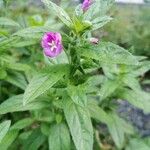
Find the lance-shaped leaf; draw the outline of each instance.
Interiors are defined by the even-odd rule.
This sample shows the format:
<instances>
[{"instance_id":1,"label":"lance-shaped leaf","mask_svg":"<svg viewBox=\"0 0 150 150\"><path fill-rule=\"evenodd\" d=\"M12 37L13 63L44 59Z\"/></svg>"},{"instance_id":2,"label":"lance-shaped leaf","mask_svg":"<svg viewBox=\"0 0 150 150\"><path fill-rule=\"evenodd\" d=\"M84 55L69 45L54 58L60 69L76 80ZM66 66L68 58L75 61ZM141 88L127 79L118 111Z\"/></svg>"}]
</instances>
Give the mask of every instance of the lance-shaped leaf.
<instances>
[{"instance_id":1,"label":"lance-shaped leaf","mask_svg":"<svg viewBox=\"0 0 150 150\"><path fill-rule=\"evenodd\" d=\"M65 115L70 131L75 145L77 150L92 150L93 148L93 131L90 116L87 108L86 107L82 107L74 103L70 98L71 97L65 97L63 101L64 105L63 107Z\"/></svg>"},{"instance_id":2,"label":"lance-shaped leaf","mask_svg":"<svg viewBox=\"0 0 150 150\"><path fill-rule=\"evenodd\" d=\"M40 39L43 34L44 33L50 31L51 30L55 31L54 30L50 25L50 27L48 26L43 26L39 27L31 27L20 30L17 32L13 34L16 36L27 38Z\"/></svg>"},{"instance_id":3,"label":"lance-shaped leaf","mask_svg":"<svg viewBox=\"0 0 150 150\"><path fill-rule=\"evenodd\" d=\"M78 53L82 56L89 58L98 60L102 63L109 64L119 64L134 65L138 65L138 61L137 61L136 57L135 57L129 52L123 48L119 46L109 42L101 42L97 45L87 45L84 47L79 47L78 49Z\"/></svg>"},{"instance_id":4,"label":"lance-shaped leaf","mask_svg":"<svg viewBox=\"0 0 150 150\"><path fill-rule=\"evenodd\" d=\"M114 90L115 92L116 90L120 85L120 83L119 79L116 78L115 80L107 79L109 80L106 79L103 83L100 90L100 94L101 100L102 100L108 97L112 94L113 94Z\"/></svg>"},{"instance_id":5,"label":"lance-shaped leaf","mask_svg":"<svg viewBox=\"0 0 150 150\"><path fill-rule=\"evenodd\" d=\"M39 96L48 90L58 81L65 75L68 70L68 65L54 65L56 66L49 67L49 71L48 71L44 73L40 73L35 76L31 81L27 87L24 94L23 100L24 106L27 102L28 103L32 101Z\"/></svg>"},{"instance_id":6,"label":"lance-shaped leaf","mask_svg":"<svg viewBox=\"0 0 150 150\"><path fill-rule=\"evenodd\" d=\"M25 141L23 144L22 150L38 150L43 143L45 142L46 138L41 132L39 128L38 128L34 130L33 131Z\"/></svg>"},{"instance_id":7,"label":"lance-shaped leaf","mask_svg":"<svg viewBox=\"0 0 150 150\"><path fill-rule=\"evenodd\" d=\"M69 144L71 144L69 131L67 127L64 123L60 123L60 124L55 125L51 127L49 135L49 150L69 150L71 149L71 145Z\"/></svg>"},{"instance_id":8,"label":"lance-shaped leaf","mask_svg":"<svg viewBox=\"0 0 150 150\"><path fill-rule=\"evenodd\" d=\"M83 84L76 86L71 85L67 87L68 94L75 103L79 105L84 107L85 105L86 107L87 101L86 90L85 85L81 85Z\"/></svg>"},{"instance_id":9,"label":"lance-shaped leaf","mask_svg":"<svg viewBox=\"0 0 150 150\"><path fill-rule=\"evenodd\" d=\"M18 135L18 130L10 130L12 131L8 131L4 138L2 140L0 144L0 149L3 150L7 150L11 145L14 141Z\"/></svg>"},{"instance_id":10,"label":"lance-shaped leaf","mask_svg":"<svg viewBox=\"0 0 150 150\"><path fill-rule=\"evenodd\" d=\"M134 149L143 150L149 150L150 148L150 141L148 137L147 140L148 141L147 143L144 139L140 138L142 139L137 138L133 138L131 139L130 140L128 145L127 145L125 150L136 150Z\"/></svg>"},{"instance_id":11,"label":"lance-shaped leaf","mask_svg":"<svg viewBox=\"0 0 150 150\"><path fill-rule=\"evenodd\" d=\"M95 19L92 21L92 26L93 24L92 30L96 30L102 27L110 21L112 20L112 18L108 16L102 16L104 17L99 17Z\"/></svg>"},{"instance_id":12,"label":"lance-shaped leaf","mask_svg":"<svg viewBox=\"0 0 150 150\"><path fill-rule=\"evenodd\" d=\"M12 126L11 125L11 130L20 130L29 126L34 122L34 119L30 118L26 118L21 120L20 120L17 122Z\"/></svg>"},{"instance_id":13,"label":"lance-shaped leaf","mask_svg":"<svg viewBox=\"0 0 150 150\"><path fill-rule=\"evenodd\" d=\"M0 25L5 26L14 26L19 27L20 25L11 19L10 18L0 17Z\"/></svg>"},{"instance_id":14,"label":"lance-shaped leaf","mask_svg":"<svg viewBox=\"0 0 150 150\"><path fill-rule=\"evenodd\" d=\"M14 96L4 101L0 106L0 114L4 114L12 112L24 111L31 110L35 110L49 107L49 104L47 102L43 101L40 99L42 101L37 100L28 104L27 103L24 107L23 102L23 95L16 95L18 96Z\"/></svg>"},{"instance_id":15,"label":"lance-shaped leaf","mask_svg":"<svg viewBox=\"0 0 150 150\"><path fill-rule=\"evenodd\" d=\"M115 0L94 0L93 4L92 4L88 10L88 11L85 12L84 16L85 20L91 20L93 17L98 16L102 16L106 15L106 13L110 8L113 4Z\"/></svg>"},{"instance_id":16,"label":"lance-shaped leaf","mask_svg":"<svg viewBox=\"0 0 150 150\"><path fill-rule=\"evenodd\" d=\"M20 74L22 73L14 72L15 71L11 72L8 72L10 73L6 75L8 76L5 78L5 82L6 81L24 90L25 90L26 86L27 86L27 82L24 76L25 75Z\"/></svg>"},{"instance_id":17,"label":"lance-shaped leaf","mask_svg":"<svg viewBox=\"0 0 150 150\"><path fill-rule=\"evenodd\" d=\"M108 114L110 119L109 118L109 123L107 125L110 133L117 147L121 149L124 145L125 141L125 135L128 134L133 134L134 132L132 126L127 123L122 119L118 117L115 113L110 113L112 114Z\"/></svg>"},{"instance_id":18,"label":"lance-shaped leaf","mask_svg":"<svg viewBox=\"0 0 150 150\"><path fill-rule=\"evenodd\" d=\"M146 113L150 113L150 94L146 92L139 90L134 91L129 89L125 89L119 94L120 98L121 98L126 100L133 105L141 109Z\"/></svg>"},{"instance_id":19,"label":"lance-shaped leaf","mask_svg":"<svg viewBox=\"0 0 150 150\"><path fill-rule=\"evenodd\" d=\"M96 102L90 102L89 101L88 106L90 113L91 117L101 122L106 124L108 127L110 133L115 143L118 148L122 148L124 144L125 140L125 135L128 134L133 134L133 130L132 126L126 123L123 119L119 118L116 114L112 112L113 113L107 113L101 108L100 108Z\"/></svg>"},{"instance_id":20,"label":"lance-shaped leaf","mask_svg":"<svg viewBox=\"0 0 150 150\"><path fill-rule=\"evenodd\" d=\"M0 124L0 144L3 138L4 138L8 131L11 123L11 121L7 120L9 121L5 121L1 123Z\"/></svg>"},{"instance_id":21,"label":"lance-shaped leaf","mask_svg":"<svg viewBox=\"0 0 150 150\"><path fill-rule=\"evenodd\" d=\"M108 124L109 120L109 116L107 114L103 109L98 106L97 102L92 100L93 101L89 101L88 103L88 107L90 114L91 117L103 123Z\"/></svg>"},{"instance_id":22,"label":"lance-shaped leaf","mask_svg":"<svg viewBox=\"0 0 150 150\"><path fill-rule=\"evenodd\" d=\"M58 6L54 3L49 0L42 0L42 1L49 9L54 11L61 21L68 26L71 26L72 22L69 16L62 8Z\"/></svg>"}]
</instances>

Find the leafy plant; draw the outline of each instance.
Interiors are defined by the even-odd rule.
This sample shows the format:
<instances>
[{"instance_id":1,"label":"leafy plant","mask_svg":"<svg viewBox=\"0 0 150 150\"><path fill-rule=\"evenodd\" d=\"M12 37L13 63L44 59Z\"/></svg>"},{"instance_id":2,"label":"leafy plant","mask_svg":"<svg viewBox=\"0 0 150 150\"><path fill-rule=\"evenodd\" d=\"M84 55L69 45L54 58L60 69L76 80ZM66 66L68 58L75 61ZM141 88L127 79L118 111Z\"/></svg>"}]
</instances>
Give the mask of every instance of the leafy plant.
<instances>
[{"instance_id":1,"label":"leafy plant","mask_svg":"<svg viewBox=\"0 0 150 150\"><path fill-rule=\"evenodd\" d=\"M5 93L8 96L2 96L3 99L0 108L1 119L4 120L10 115L9 120L13 120L10 127L10 121L3 121L0 125L0 150L13 149L18 149L18 145L23 150L51 149L49 150L76 150L109 149L123 149L130 150L135 149L137 143L142 150L142 147L149 148L148 142L142 141L131 124L120 118L117 112L117 100L122 99L127 101L137 107L141 109L146 113L150 113L150 109L149 93L142 90L140 83L142 77L150 68L150 63L147 58L133 55L127 50L117 45L110 42L98 41L92 37L94 31L99 29L113 19L106 14L113 3L113 0L96 0L92 3L89 2L87 8L83 9L84 3L77 6L72 14L68 14L65 10L49 0L41 0L51 12L52 10L63 23L56 27L57 19L50 23L36 23L36 19L33 26L29 26L25 28L11 19L2 17L3 23L0 24L3 28L8 30L8 33L2 35L0 39L0 72L1 85L15 87L15 91L11 90L11 93L7 94L7 90L3 90L1 95ZM98 129L98 124L105 124L110 133L102 135ZM42 37L42 46L44 50L44 56L41 52L40 41ZM111 142L104 142L108 135ZM10 26L15 29L10 30Z\"/></svg>"}]
</instances>

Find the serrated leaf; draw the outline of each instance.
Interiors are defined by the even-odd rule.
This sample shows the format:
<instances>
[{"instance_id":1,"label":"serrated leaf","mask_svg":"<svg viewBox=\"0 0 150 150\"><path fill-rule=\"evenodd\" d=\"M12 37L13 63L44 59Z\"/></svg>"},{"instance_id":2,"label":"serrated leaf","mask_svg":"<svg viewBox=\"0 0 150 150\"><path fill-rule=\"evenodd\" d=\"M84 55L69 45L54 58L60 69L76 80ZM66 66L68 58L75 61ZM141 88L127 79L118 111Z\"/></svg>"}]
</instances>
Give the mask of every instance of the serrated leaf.
<instances>
[{"instance_id":1,"label":"serrated leaf","mask_svg":"<svg viewBox=\"0 0 150 150\"><path fill-rule=\"evenodd\" d=\"M119 94L120 98L121 98L126 100L133 105L141 109L146 113L150 113L150 94L143 91L139 91L138 89L138 91L134 91L129 89L125 89Z\"/></svg>"},{"instance_id":2,"label":"serrated leaf","mask_svg":"<svg viewBox=\"0 0 150 150\"><path fill-rule=\"evenodd\" d=\"M27 38L40 39L42 37L43 33L50 31L54 31L56 30L48 26L43 26L39 27L31 27L20 30L17 32L13 34L16 36Z\"/></svg>"},{"instance_id":3,"label":"serrated leaf","mask_svg":"<svg viewBox=\"0 0 150 150\"><path fill-rule=\"evenodd\" d=\"M132 73L135 77L142 76L147 72L150 71L150 61L143 61L145 62L140 62L139 66L134 70L133 69Z\"/></svg>"},{"instance_id":4,"label":"serrated leaf","mask_svg":"<svg viewBox=\"0 0 150 150\"><path fill-rule=\"evenodd\" d=\"M91 20L93 17L98 16L102 16L106 15L106 13L110 8L113 4L114 2L114 0L94 0L93 4L91 5L89 9L85 12L84 17L86 20Z\"/></svg>"},{"instance_id":5,"label":"serrated leaf","mask_svg":"<svg viewBox=\"0 0 150 150\"><path fill-rule=\"evenodd\" d=\"M75 103L79 105L84 107L85 105L86 107L87 102L86 89L85 85L81 85L75 86L71 85L67 87L67 90L68 94Z\"/></svg>"},{"instance_id":6,"label":"serrated leaf","mask_svg":"<svg viewBox=\"0 0 150 150\"><path fill-rule=\"evenodd\" d=\"M5 79L7 77L7 73L6 70L5 70L2 68L0 68L0 79Z\"/></svg>"},{"instance_id":7,"label":"serrated leaf","mask_svg":"<svg viewBox=\"0 0 150 150\"><path fill-rule=\"evenodd\" d=\"M34 122L34 119L29 118L25 118L25 119L20 120L17 122L12 126L11 125L11 130L20 130L30 125Z\"/></svg>"},{"instance_id":8,"label":"serrated leaf","mask_svg":"<svg viewBox=\"0 0 150 150\"><path fill-rule=\"evenodd\" d=\"M139 82L137 78L135 78L132 74L128 74L124 76L123 81L124 84L135 91L140 91L141 89L140 83Z\"/></svg>"},{"instance_id":9,"label":"serrated leaf","mask_svg":"<svg viewBox=\"0 0 150 150\"><path fill-rule=\"evenodd\" d=\"M118 117L115 113L107 113L101 108L95 103L97 102L91 102L91 100L88 104L88 108L90 112L92 118L93 118L101 122L106 124L108 127L110 133L115 143L118 148L122 148L125 140L125 134L133 134L133 128L122 119Z\"/></svg>"},{"instance_id":10,"label":"serrated leaf","mask_svg":"<svg viewBox=\"0 0 150 150\"><path fill-rule=\"evenodd\" d=\"M89 58L98 60L102 63L109 64L119 64L134 65L138 65L138 63L137 59L133 55L123 48L119 46L109 42L101 42L97 45L89 45L84 47L78 48L78 53L82 56Z\"/></svg>"},{"instance_id":11,"label":"serrated leaf","mask_svg":"<svg viewBox=\"0 0 150 150\"><path fill-rule=\"evenodd\" d=\"M19 63L13 62L7 62L6 67L13 70L20 71L25 71L23 72L28 71L31 69L30 66L29 66L26 64Z\"/></svg>"},{"instance_id":12,"label":"serrated leaf","mask_svg":"<svg viewBox=\"0 0 150 150\"><path fill-rule=\"evenodd\" d=\"M24 76L25 75L20 74L22 73L15 72L11 72L13 73L9 73L5 79L5 81L6 81L24 90L25 90L26 86L27 86L27 82Z\"/></svg>"},{"instance_id":13,"label":"serrated leaf","mask_svg":"<svg viewBox=\"0 0 150 150\"><path fill-rule=\"evenodd\" d=\"M41 133L39 129L35 129L37 130L33 130L33 132L31 134L24 143L22 150L38 150L41 145L43 144L46 139L46 137Z\"/></svg>"},{"instance_id":14,"label":"serrated leaf","mask_svg":"<svg viewBox=\"0 0 150 150\"><path fill-rule=\"evenodd\" d=\"M103 109L99 107L97 103L93 101L89 101L88 103L88 107L90 114L91 117L103 123L108 124L109 120L109 116L107 114Z\"/></svg>"},{"instance_id":15,"label":"serrated leaf","mask_svg":"<svg viewBox=\"0 0 150 150\"><path fill-rule=\"evenodd\" d=\"M42 0L42 1L49 9L54 11L61 21L69 27L71 26L72 22L69 16L62 8L58 6L54 3L49 0Z\"/></svg>"},{"instance_id":16,"label":"serrated leaf","mask_svg":"<svg viewBox=\"0 0 150 150\"><path fill-rule=\"evenodd\" d=\"M65 97L63 101L64 103L64 107L63 107L65 115L66 120L68 124L72 137L77 150L92 150L93 148L93 132L92 125L89 113L87 108L86 107L82 107L78 105L75 104L69 97Z\"/></svg>"},{"instance_id":17,"label":"serrated leaf","mask_svg":"<svg viewBox=\"0 0 150 150\"><path fill-rule=\"evenodd\" d=\"M24 40L18 41L18 42L13 44L12 46L15 47L19 48L22 47L26 47L37 44L39 42L33 39L32 41L31 38L29 42L29 40Z\"/></svg>"},{"instance_id":18,"label":"serrated leaf","mask_svg":"<svg viewBox=\"0 0 150 150\"><path fill-rule=\"evenodd\" d=\"M4 138L8 131L11 124L11 122L12 121L9 120L5 121L1 123L0 124L0 144L3 138Z\"/></svg>"},{"instance_id":19,"label":"serrated leaf","mask_svg":"<svg viewBox=\"0 0 150 150\"><path fill-rule=\"evenodd\" d=\"M71 145L69 144L71 144L69 131L67 127L64 123L60 123L62 124L57 124L52 126L50 130L49 137L49 150L69 150L71 149Z\"/></svg>"},{"instance_id":20,"label":"serrated leaf","mask_svg":"<svg viewBox=\"0 0 150 150\"><path fill-rule=\"evenodd\" d=\"M129 143L126 148L125 150L134 150L138 148L138 150L149 150L150 148L150 147L146 142L145 143L143 139L138 139L132 138L134 139L130 139Z\"/></svg>"},{"instance_id":21,"label":"serrated leaf","mask_svg":"<svg viewBox=\"0 0 150 150\"><path fill-rule=\"evenodd\" d=\"M24 94L23 101L24 105L32 101L36 98L41 95L48 90L58 81L67 73L68 69L68 65L56 65L49 68L50 71L46 73L40 73L35 76L31 81L27 87Z\"/></svg>"},{"instance_id":22,"label":"serrated leaf","mask_svg":"<svg viewBox=\"0 0 150 150\"><path fill-rule=\"evenodd\" d=\"M18 134L18 131L16 130L11 130L13 131L9 131L3 139L0 144L0 149L3 150L7 150L9 148L16 138Z\"/></svg>"},{"instance_id":23,"label":"serrated leaf","mask_svg":"<svg viewBox=\"0 0 150 150\"><path fill-rule=\"evenodd\" d=\"M120 81L117 79L113 80L109 79L107 80L105 80L102 85L100 90L100 94L101 100L105 99L106 98L112 94L120 85Z\"/></svg>"},{"instance_id":24,"label":"serrated leaf","mask_svg":"<svg viewBox=\"0 0 150 150\"><path fill-rule=\"evenodd\" d=\"M1 102L0 109L0 114L4 114L12 112L24 111L31 110L35 110L49 107L49 104L46 102L37 100L31 103L27 104L24 107L23 102L23 95L16 95L18 96L14 96L6 100L2 103Z\"/></svg>"},{"instance_id":25,"label":"serrated leaf","mask_svg":"<svg viewBox=\"0 0 150 150\"><path fill-rule=\"evenodd\" d=\"M127 124L124 120L120 118L114 113L110 113L109 116L110 120L109 118L109 123L107 125L110 133L115 143L118 148L122 148L124 145L125 139L125 135L128 134L133 134L133 129L131 125Z\"/></svg>"},{"instance_id":26,"label":"serrated leaf","mask_svg":"<svg viewBox=\"0 0 150 150\"><path fill-rule=\"evenodd\" d=\"M0 42L0 53L2 51L3 52L5 50L9 50L7 49L12 48L12 45L16 43L18 40L19 42L20 37L12 36L11 37L7 37L6 39L6 37L1 39Z\"/></svg>"},{"instance_id":27,"label":"serrated leaf","mask_svg":"<svg viewBox=\"0 0 150 150\"><path fill-rule=\"evenodd\" d=\"M5 26L14 26L19 27L20 25L11 19L10 18L0 17L0 25Z\"/></svg>"},{"instance_id":28,"label":"serrated leaf","mask_svg":"<svg viewBox=\"0 0 150 150\"><path fill-rule=\"evenodd\" d=\"M102 27L110 21L112 20L112 18L108 16L102 16L104 17L99 17L95 19L92 21L92 26L93 24L92 30L96 30Z\"/></svg>"}]
</instances>

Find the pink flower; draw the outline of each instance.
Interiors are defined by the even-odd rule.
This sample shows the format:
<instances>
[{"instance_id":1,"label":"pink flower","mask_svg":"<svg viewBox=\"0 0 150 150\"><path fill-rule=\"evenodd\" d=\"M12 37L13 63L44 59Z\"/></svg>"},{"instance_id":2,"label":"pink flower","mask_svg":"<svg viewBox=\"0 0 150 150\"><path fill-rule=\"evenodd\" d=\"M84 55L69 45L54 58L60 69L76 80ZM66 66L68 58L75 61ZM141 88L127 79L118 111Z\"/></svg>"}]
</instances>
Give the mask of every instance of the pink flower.
<instances>
[{"instance_id":1,"label":"pink flower","mask_svg":"<svg viewBox=\"0 0 150 150\"><path fill-rule=\"evenodd\" d=\"M82 2L82 7L83 11L87 11L91 5L93 3L91 1L93 0L84 0L83 4Z\"/></svg>"},{"instance_id":2,"label":"pink flower","mask_svg":"<svg viewBox=\"0 0 150 150\"><path fill-rule=\"evenodd\" d=\"M62 39L61 34L56 32L48 32L46 33L45 33L42 39L42 40L41 44L43 49L44 49L44 54L49 57L55 57L60 54L63 50Z\"/></svg>"}]
</instances>

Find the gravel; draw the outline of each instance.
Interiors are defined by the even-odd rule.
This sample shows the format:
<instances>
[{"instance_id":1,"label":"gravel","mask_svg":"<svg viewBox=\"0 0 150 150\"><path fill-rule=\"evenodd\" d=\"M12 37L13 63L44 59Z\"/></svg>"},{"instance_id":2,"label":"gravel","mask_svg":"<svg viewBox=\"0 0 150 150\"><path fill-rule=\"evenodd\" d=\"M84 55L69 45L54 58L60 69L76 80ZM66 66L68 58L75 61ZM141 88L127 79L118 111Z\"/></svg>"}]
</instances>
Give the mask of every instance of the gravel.
<instances>
[{"instance_id":1,"label":"gravel","mask_svg":"<svg viewBox=\"0 0 150 150\"><path fill-rule=\"evenodd\" d=\"M119 116L128 121L132 123L132 125L136 127L141 136L144 137L150 136L150 114L143 114L145 113L141 110L135 107L128 102L123 100L119 100L118 102L119 106L118 111L117 111L119 115Z\"/></svg>"}]
</instances>

